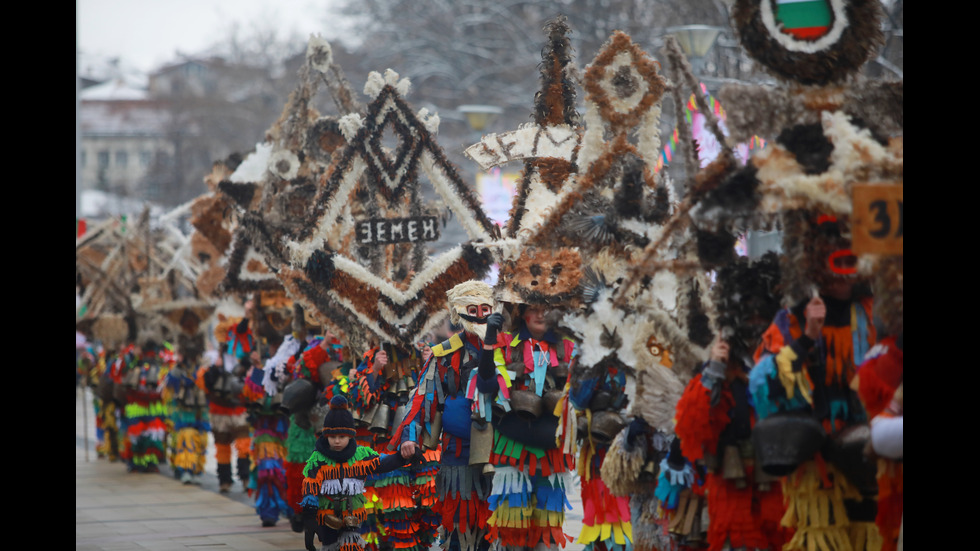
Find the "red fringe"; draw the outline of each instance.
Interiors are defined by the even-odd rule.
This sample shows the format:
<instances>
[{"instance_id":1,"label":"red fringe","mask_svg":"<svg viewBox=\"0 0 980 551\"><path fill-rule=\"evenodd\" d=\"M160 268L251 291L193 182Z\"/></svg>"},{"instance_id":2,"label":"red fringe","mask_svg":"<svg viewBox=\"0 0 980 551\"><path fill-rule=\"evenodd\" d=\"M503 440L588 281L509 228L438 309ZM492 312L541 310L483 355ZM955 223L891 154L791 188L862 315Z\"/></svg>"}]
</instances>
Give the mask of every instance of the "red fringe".
<instances>
[{"instance_id":1,"label":"red fringe","mask_svg":"<svg viewBox=\"0 0 980 551\"><path fill-rule=\"evenodd\" d=\"M731 421L728 413L734 406L734 399L727 387L722 391L719 403L712 407L710 403L710 391L701 384L701 375L699 374L690 381L676 407L675 414L676 424L675 433L681 440L681 449L683 456L693 462L704 458L704 453L716 454L718 439L722 431Z\"/></svg>"},{"instance_id":2,"label":"red fringe","mask_svg":"<svg viewBox=\"0 0 980 551\"><path fill-rule=\"evenodd\" d=\"M302 360L308 370L310 370L311 374L323 363L329 359L328 353L319 346L315 346L302 353Z\"/></svg>"},{"instance_id":3,"label":"red fringe","mask_svg":"<svg viewBox=\"0 0 980 551\"><path fill-rule=\"evenodd\" d=\"M442 525L448 533L457 528L455 518L458 512L459 522L458 528L462 531L468 530L471 526L475 528L487 526L487 522L491 515L487 501L478 499L477 494L473 491L468 499L461 499L447 494L443 501L434 503L432 508L434 513L442 517Z\"/></svg>"},{"instance_id":4,"label":"red fringe","mask_svg":"<svg viewBox=\"0 0 980 551\"><path fill-rule=\"evenodd\" d=\"M209 404L209 412L212 414L233 416L245 413L246 409L244 406L235 406L229 407L221 406L215 403L211 402Z\"/></svg>"},{"instance_id":5,"label":"red fringe","mask_svg":"<svg viewBox=\"0 0 980 551\"><path fill-rule=\"evenodd\" d=\"M859 378L858 394L867 412L869 418L873 418L886 409L892 400L895 391L903 379L903 352L895 347L893 338L885 339L881 344L888 347L886 353L871 359L864 363L858 372Z\"/></svg>"},{"instance_id":6,"label":"red fringe","mask_svg":"<svg viewBox=\"0 0 980 551\"><path fill-rule=\"evenodd\" d=\"M628 499L612 495L607 486L600 477L595 477L589 480L581 480L581 492L585 515L582 523L588 526L594 526L598 524L613 524L630 521L630 513Z\"/></svg>"},{"instance_id":7,"label":"red fringe","mask_svg":"<svg viewBox=\"0 0 980 551\"><path fill-rule=\"evenodd\" d=\"M550 546L555 545L562 547L572 540L571 536L564 533L561 527L531 525L527 528L491 527L492 536L505 546L522 547L534 547L541 541Z\"/></svg>"},{"instance_id":8,"label":"red fringe","mask_svg":"<svg viewBox=\"0 0 980 551\"><path fill-rule=\"evenodd\" d=\"M754 503L753 491L751 485L743 489L738 489L722 476L710 472L706 478L706 487L710 522L707 536L710 551L721 551L724 547L727 539L731 541L731 547L769 548L769 544L762 531L758 507Z\"/></svg>"},{"instance_id":9,"label":"red fringe","mask_svg":"<svg viewBox=\"0 0 980 551\"><path fill-rule=\"evenodd\" d=\"M287 502L297 514L303 512L300 503L303 498L303 482L305 477L303 475L304 463L300 463L284 462L286 473L286 480L287 478L285 497Z\"/></svg>"},{"instance_id":10,"label":"red fringe","mask_svg":"<svg viewBox=\"0 0 980 551\"><path fill-rule=\"evenodd\" d=\"M542 476L549 476L553 473L575 471L575 458L569 454L564 454L560 448L546 450L544 456L539 460L536 455L524 449L518 458L492 452L490 461L492 465L502 466L507 465L520 468L527 464L529 473L537 473L539 466Z\"/></svg>"},{"instance_id":11,"label":"red fringe","mask_svg":"<svg viewBox=\"0 0 980 551\"><path fill-rule=\"evenodd\" d=\"M883 551L896 551L904 510L904 484L903 463L883 460L888 469L880 469L878 480L878 486L879 490L876 523L884 540Z\"/></svg>"},{"instance_id":12,"label":"red fringe","mask_svg":"<svg viewBox=\"0 0 980 551\"><path fill-rule=\"evenodd\" d=\"M759 511L760 527L766 539L770 543L771 549L780 549L793 538L795 530L781 525L781 521L786 511L786 505L783 495L781 483L772 483L768 491L757 491L757 497L759 505Z\"/></svg>"}]
</instances>

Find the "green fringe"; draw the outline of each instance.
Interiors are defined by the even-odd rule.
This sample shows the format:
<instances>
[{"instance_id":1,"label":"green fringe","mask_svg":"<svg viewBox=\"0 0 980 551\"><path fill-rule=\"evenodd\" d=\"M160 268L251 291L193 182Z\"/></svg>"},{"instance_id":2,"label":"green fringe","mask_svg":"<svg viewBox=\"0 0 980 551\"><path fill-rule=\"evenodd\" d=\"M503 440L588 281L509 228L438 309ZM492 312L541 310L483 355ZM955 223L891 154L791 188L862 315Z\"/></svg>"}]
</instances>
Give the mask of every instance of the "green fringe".
<instances>
[{"instance_id":1,"label":"green fringe","mask_svg":"<svg viewBox=\"0 0 980 551\"><path fill-rule=\"evenodd\" d=\"M528 446L513 440L497 432L494 453L516 459L520 459L522 452L526 450L527 453L535 455L539 460L547 454L544 449Z\"/></svg>"},{"instance_id":2,"label":"green fringe","mask_svg":"<svg viewBox=\"0 0 980 551\"><path fill-rule=\"evenodd\" d=\"M375 480L372 485L377 488L383 488L393 484L408 486L411 482L411 478L408 476L393 476Z\"/></svg>"},{"instance_id":3,"label":"green fringe","mask_svg":"<svg viewBox=\"0 0 980 551\"><path fill-rule=\"evenodd\" d=\"M271 442L272 443L279 444L283 443L283 439L275 436L272 434L263 434L253 437L253 443L258 444L267 443Z\"/></svg>"},{"instance_id":4,"label":"green fringe","mask_svg":"<svg viewBox=\"0 0 980 551\"><path fill-rule=\"evenodd\" d=\"M313 428L307 429L303 429L294 423L290 424L285 444L287 449L287 454L286 461L293 463L306 463L315 449L316 436Z\"/></svg>"},{"instance_id":5,"label":"green fringe","mask_svg":"<svg viewBox=\"0 0 980 551\"><path fill-rule=\"evenodd\" d=\"M303 471L304 476L311 477L310 473L316 473L322 465L337 465L336 462L328 458L315 449L310 455L306 462L306 466ZM345 464L352 465L356 463L380 455L369 447L362 446L358 446L353 455Z\"/></svg>"}]
</instances>

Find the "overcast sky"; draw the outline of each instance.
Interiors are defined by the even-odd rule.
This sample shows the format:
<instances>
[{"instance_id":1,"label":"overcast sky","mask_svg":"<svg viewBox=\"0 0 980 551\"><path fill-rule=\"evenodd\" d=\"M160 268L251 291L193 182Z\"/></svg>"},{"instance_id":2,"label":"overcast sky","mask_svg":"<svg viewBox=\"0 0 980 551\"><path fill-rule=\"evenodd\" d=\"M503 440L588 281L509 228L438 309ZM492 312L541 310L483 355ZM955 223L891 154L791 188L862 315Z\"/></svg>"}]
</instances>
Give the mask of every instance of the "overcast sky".
<instances>
[{"instance_id":1,"label":"overcast sky","mask_svg":"<svg viewBox=\"0 0 980 551\"><path fill-rule=\"evenodd\" d=\"M176 58L178 52L186 54L198 53L226 36L234 21L246 32L256 21L273 22L287 37L293 30L306 38L312 33L318 33L331 40L328 30L323 28L328 6L332 5L332 0L76 0L76 49L83 54L116 56L142 70L148 72Z\"/></svg>"}]
</instances>

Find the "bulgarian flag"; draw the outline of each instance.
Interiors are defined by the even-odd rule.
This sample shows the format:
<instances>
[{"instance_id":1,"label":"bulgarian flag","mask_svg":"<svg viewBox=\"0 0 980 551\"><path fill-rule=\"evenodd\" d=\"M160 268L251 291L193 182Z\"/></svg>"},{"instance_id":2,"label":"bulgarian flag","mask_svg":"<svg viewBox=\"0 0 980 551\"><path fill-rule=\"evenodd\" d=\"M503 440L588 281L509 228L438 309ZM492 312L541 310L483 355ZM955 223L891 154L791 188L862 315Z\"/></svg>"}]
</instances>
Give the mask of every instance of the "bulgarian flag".
<instances>
[{"instance_id":1,"label":"bulgarian flag","mask_svg":"<svg viewBox=\"0 0 980 551\"><path fill-rule=\"evenodd\" d=\"M824 35L829 29L833 21L831 9L826 0L776 0L776 21L782 24L782 32L803 40L814 40Z\"/></svg>"}]
</instances>

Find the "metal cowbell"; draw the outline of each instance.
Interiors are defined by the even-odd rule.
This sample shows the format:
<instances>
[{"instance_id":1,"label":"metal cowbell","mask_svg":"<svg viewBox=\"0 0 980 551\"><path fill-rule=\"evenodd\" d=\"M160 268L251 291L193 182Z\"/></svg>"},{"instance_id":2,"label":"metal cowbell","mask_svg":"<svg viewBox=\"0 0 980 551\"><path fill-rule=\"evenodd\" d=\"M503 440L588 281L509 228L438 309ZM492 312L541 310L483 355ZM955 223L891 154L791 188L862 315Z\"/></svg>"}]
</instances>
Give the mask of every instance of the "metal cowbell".
<instances>
[{"instance_id":1,"label":"metal cowbell","mask_svg":"<svg viewBox=\"0 0 980 551\"><path fill-rule=\"evenodd\" d=\"M371 423L370 428L371 431L377 433L387 433L390 427L390 419L391 409L386 404L380 403Z\"/></svg>"}]
</instances>

